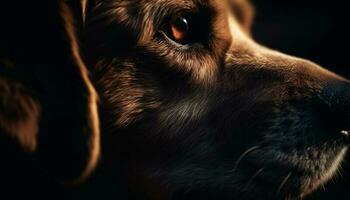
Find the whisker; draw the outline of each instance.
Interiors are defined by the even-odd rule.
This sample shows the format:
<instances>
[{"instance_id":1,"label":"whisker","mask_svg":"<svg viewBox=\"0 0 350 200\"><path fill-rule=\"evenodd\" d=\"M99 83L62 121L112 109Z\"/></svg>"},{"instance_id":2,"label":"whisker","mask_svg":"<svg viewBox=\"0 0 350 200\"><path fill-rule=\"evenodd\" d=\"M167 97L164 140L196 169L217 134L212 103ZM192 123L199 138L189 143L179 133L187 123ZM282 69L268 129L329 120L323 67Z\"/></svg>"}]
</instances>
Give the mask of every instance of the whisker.
<instances>
[{"instance_id":1,"label":"whisker","mask_svg":"<svg viewBox=\"0 0 350 200\"><path fill-rule=\"evenodd\" d=\"M243 190L243 191L247 191L249 186L251 185L255 178L265 170L265 168L262 168L258 170L249 180Z\"/></svg>"},{"instance_id":2,"label":"whisker","mask_svg":"<svg viewBox=\"0 0 350 200\"><path fill-rule=\"evenodd\" d=\"M284 186L287 182L290 177L291 177L292 173L291 171L283 180L280 185L276 193L275 197L279 197L278 196L281 192Z\"/></svg>"},{"instance_id":3,"label":"whisker","mask_svg":"<svg viewBox=\"0 0 350 200\"><path fill-rule=\"evenodd\" d=\"M237 160L235 163L235 165L232 171L235 172L238 167L238 166L245 156L246 156L250 153L259 148L261 147L259 146L254 146L250 148L243 153L242 154Z\"/></svg>"},{"instance_id":4,"label":"whisker","mask_svg":"<svg viewBox=\"0 0 350 200\"><path fill-rule=\"evenodd\" d=\"M341 163L340 164L337 170L337 174L339 175L341 180L345 181L346 179L343 174L344 172L344 166L343 168L344 163L343 162Z\"/></svg>"}]
</instances>

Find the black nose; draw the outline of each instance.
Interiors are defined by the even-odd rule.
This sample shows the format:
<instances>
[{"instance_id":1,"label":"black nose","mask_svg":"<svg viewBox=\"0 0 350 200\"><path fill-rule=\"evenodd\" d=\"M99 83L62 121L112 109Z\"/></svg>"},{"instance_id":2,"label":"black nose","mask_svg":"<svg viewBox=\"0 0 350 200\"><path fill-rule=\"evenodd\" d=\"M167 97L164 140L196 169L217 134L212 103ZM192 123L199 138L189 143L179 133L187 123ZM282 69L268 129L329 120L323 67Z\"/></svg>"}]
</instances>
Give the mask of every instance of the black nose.
<instances>
[{"instance_id":1,"label":"black nose","mask_svg":"<svg viewBox=\"0 0 350 200\"><path fill-rule=\"evenodd\" d=\"M348 144L350 144L350 82L346 81L335 82L330 84L328 83L324 88L321 95L321 99L324 104L319 110L320 117L322 118L321 122L324 127L329 134L339 136Z\"/></svg>"},{"instance_id":2,"label":"black nose","mask_svg":"<svg viewBox=\"0 0 350 200\"><path fill-rule=\"evenodd\" d=\"M340 132L343 139L347 144L350 144L349 142L350 142L349 140L349 136L350 132L349 134L350 131L344 130L343 130Z\"/></svg>"}]
</instances>

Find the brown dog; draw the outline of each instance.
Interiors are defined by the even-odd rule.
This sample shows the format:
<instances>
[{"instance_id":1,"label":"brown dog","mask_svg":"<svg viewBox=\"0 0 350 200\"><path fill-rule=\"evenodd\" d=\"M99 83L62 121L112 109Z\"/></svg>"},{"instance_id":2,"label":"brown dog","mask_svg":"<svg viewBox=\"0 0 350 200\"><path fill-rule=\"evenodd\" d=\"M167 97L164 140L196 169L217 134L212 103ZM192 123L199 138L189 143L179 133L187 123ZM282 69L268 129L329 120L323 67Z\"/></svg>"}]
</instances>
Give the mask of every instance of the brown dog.
<instances>
[{"instance_id":1,"label":"brown dog","mask_svg":"<svg viewBox=\"0 0 350 200\"><path fill-rule=\"evenodd\" d=\"M350 97L350 85L348 81L308 61L282 54L257 44L249 35L253 12L247 1L231 0L91 0L75 11L77 17L83 15L76 38L68 28L69 43L77 56L76 43L78 39L87 65L93 77L93 82L101 98L100 117L102 127L103 165L107 170L107 176L116 177L132 195L128 199L299 199L323 185L335 175L347 150L349 124L347 103ZM73 83L84 83L82 87L69 87L56 79L48 84L63 88L69 94L83 94L89 82L82 73L73 75ZM64 109L67 104L79 105L81 98L64 98L65 106L53 104L55 109ZM23 105L32 107L33 102L55 102L53 98L30 100ZM64 126L68 133L61 136L71 138L74 130ZM49 138L51 129L56 136L56 125L46 129ZM47 90L38 90L39 94L51 93L55 87ZM70 145L80 147L81 142L74 140ZM69 106L65 113L73 112L76 107ZM81 70L82 62L71 65ZM40 107L43 111L52 109L52 106ZM72 60L62 57L54 60ZM92 92L87 94L82 97L91 97ZM64 51L61 55L72 55Z\"/></svg>"},{"instance_id":2,"label":"brown dog","mask_svg":"<svg viewBox=\"0 0 350 200\"><path fill-rule=\"evenodd\" d=\"M135 194L141 194L137 199L291 199L305 196L331 179L335 174L346 152L348 123L349 82L311 62L279 53L257 44L248 34L253 13L246 1L194 0L107 0L92 2L86 12L85 37L88 66L93 67L95 83L102 100L101 115L106 159L118 161L119 171L126 175Z\"/></svg>"}]
</instances>

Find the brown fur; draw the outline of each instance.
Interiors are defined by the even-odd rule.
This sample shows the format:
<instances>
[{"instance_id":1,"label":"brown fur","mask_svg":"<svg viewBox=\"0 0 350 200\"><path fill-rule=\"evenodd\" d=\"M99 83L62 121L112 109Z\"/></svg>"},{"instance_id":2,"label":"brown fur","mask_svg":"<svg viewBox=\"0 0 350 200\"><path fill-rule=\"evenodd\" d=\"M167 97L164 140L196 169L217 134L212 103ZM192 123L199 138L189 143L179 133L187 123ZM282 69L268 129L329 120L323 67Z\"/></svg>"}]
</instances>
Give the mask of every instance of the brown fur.
<instances>
[{"instance_id":1,"label":"brown fur","mask_svg":"<svg viewBox=\"0 0 350 200\"><path fill-rule=\"evenodd\" d=\"M0 112L0 133L17 139L22 145L38 154L40 168L49 171L49 177L72 180L80 180L88 175L95 167L99 153L99 120L102 132L101 139L103 160L99 169L120 184L131 199L300 199L320 187L335 176L346 153L348 142L342 131L350 126L346 120L350 90L349 81L309 61L289 56L257 44L251 36L250 29L254 15L252 6L245 0L83 0L64 3L48 3L57 13L47 21L40 21L36 28L44 27L43 31L34 31L34 35L44 35L50 33L53 23L55 36L48 39L37 37L38 46L15 43L18 37L10 36L15 47L26 48L27 52L33 48L46 55L39 61L19 62L36 56L37 52L26 57L17 52L13 56L5 45L0 76L0 88L6 95L1 96L0 107L6 110ZM181 44L172 40L166 30L169 20L180 16L187 17L195 34L189 43ZM97 113L97 96L94 86L100 96L99 119ZM3 67L13 62L14 70ZM52 68L47 71L41 67L44 63ZM33 9L38 9L42 3L36 3ZM53 41L54 47L44 45ZM46 16L53 16L39 9ZM22 125L31 128L24 131ZM14 112L16 119L10 118ZM15 111L9 109L16 105ZM108 183L102 182L103 187Z\"/></svg>"},{"instance_id":2,"label":"brown fur","mask_svg":"<svg viewBox=\"0 0 350 200\"><path fill-rule=\"evenodd\" d=\"M344 116L332 108L346 106L329 97L341 98L347 94L330 92L332 87L346 87L346 80L308 61L286 55L259 45L251 38L250 31L253 15L252 7L245 1L198 0L188 1L150 0L152 1L114 0L112 1L97 1L88 8L86 17L85 36L88 64L92 69L96 85L102 99L101 112L104 137L102 141L105 147L104 154L107 159L118 163L118 167L130 182L129 186L137 198L156 199L156 195L149 191L149 185L164 198L175 199L247 199L298 198L304 196L319 187L333 177L343 158L346 148L338 128L346 125L345 121L341 126L331 122L325 128L323 120L327 121L329 116ZM177 44L162 33L162 27L170 17L187 14L193 16L194 24L199 30L194 44ZM338 132L338 136L332 139L327 139L330 132ZM320 130L322 136L318 136L313 130ZM323 110L320 114L314 110ZM322 155L318 159L313 155ZM316 165L322 167L314 170Z\"/></svg>"}]
</instances>

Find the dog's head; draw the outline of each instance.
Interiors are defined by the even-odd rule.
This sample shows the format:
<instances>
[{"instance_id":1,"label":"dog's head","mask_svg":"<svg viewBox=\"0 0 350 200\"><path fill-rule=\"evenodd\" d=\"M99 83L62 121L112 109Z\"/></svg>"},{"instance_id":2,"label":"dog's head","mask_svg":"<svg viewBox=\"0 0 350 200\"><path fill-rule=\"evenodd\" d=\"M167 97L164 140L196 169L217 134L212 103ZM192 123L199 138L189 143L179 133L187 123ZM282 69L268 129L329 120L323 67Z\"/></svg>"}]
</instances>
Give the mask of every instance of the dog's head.
<instances>
[{"instance_id":1,"label":"dog's head","mask_svg":"<svg viewBox=\"0 0 350 200\"><path fill-rule=\"evenodd\" d=\"M308 61L282 54L259 45L248 35L253 12L246 1L198 0L102 0L91 3L87 9L84 39L89 66L93 67L95 82L102 99L102 118L107 158L117 160L118 165L129 169L132 179L142 183L135 184L151 191L158 191L165 196L179 199L214 198L266 199L288 197L302 197L320 186L333 177L341 163L346 150L347 131L349 127L347 102L350 94L348 81Z\"/></svg>"}]
</instances>

